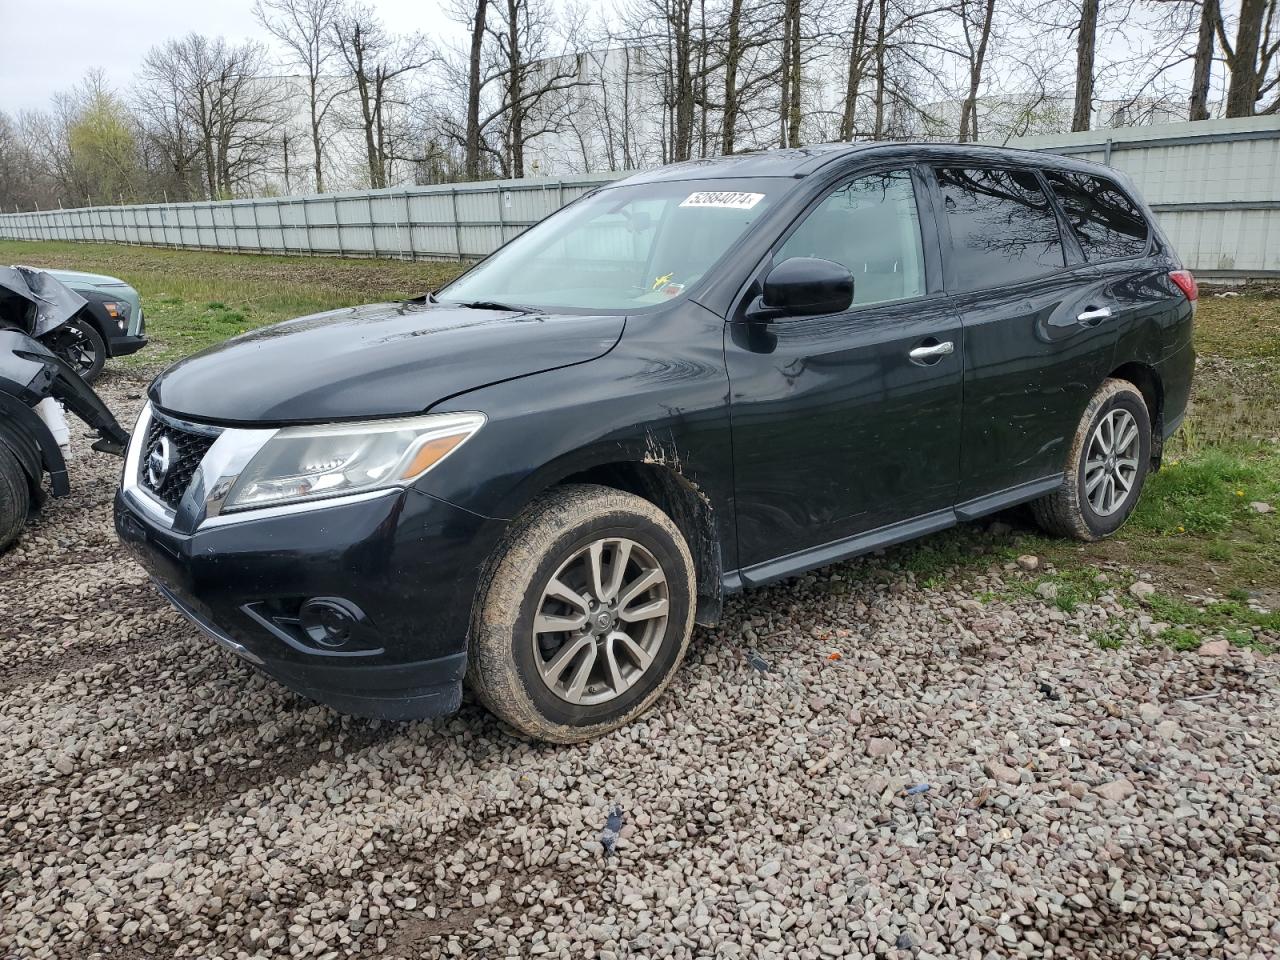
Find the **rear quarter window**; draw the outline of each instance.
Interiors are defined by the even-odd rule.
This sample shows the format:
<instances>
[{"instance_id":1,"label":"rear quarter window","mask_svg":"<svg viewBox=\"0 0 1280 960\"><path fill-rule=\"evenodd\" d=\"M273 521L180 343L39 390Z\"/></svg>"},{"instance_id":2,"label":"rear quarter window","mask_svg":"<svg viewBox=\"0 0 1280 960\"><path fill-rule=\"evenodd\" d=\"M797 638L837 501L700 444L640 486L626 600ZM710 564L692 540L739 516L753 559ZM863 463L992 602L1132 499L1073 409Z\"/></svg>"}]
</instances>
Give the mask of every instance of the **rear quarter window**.
<instances>
[{"instance_id":1,"label":"rear quarter window","mask_svg":"<svg viewBox=\"0 0 1280 960\"><path fill-rule=\"evenodd\" d=\"M1054 193L1058 198L1087 259L1091 262L1140 256L1147 250L1150 229L1138 206L1114 183L1104 178L1072 172L1049 170L1045 175Z\"/></svg>"},{"instance_id":2,"label":"rear quarter window","mask_svg":"<svg viewBox=\"0 0 1280 960\"><path fill-rule=\"evenodd\" d=\"M951 240L950 268L957 288L971 290L1000 286L1058 271L1066 265L1058 221L1034 171L962 167L944 167L935 169Z\"/></svg>"}]
</instances>

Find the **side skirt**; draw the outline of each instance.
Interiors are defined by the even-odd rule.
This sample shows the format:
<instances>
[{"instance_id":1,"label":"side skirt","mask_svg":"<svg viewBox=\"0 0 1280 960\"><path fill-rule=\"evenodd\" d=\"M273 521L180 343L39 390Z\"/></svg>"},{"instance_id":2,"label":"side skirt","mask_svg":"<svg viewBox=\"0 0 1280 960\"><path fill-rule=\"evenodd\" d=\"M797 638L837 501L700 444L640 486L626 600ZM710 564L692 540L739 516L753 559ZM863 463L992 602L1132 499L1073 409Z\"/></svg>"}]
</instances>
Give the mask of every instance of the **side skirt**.
<instances>
[{"instance_id":1,"label":"side skirt","mask_svg":"<svg viewBox=\"0 0 1280 960\"><path fill-rule=\"evenodd\" d=\"M1063 484L1063 475L1057 474L1009 488L944 509L885 526L851 537L831 542L738 570L727 572L722 581L724 593L729 594L746 587L755 587L946 529L960 522L972 520L1038 498L1054 491Z\"/></svg>"}]
</instances>

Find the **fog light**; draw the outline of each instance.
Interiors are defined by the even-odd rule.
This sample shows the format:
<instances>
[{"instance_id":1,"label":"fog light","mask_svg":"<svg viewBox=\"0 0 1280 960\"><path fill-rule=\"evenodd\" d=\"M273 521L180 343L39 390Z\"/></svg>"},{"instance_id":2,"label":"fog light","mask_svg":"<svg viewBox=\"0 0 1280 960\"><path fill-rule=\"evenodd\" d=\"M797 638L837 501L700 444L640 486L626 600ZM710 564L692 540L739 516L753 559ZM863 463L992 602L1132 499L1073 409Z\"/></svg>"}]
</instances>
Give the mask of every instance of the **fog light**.
<instances>
[{"instance_id":1,"label":"fog light","mask_svg":"<svg viewBox=\"0 0 1280 960\"><path fill-rule=\"evenodd\" d=\"M336 648L345 645L352 637L353 632L358 632L365 621L364 613L351 602L339 598L321 597L308 600L301 605L298 616L299 626L312 642L328 648Z\"/></svg>"}]
</instances>

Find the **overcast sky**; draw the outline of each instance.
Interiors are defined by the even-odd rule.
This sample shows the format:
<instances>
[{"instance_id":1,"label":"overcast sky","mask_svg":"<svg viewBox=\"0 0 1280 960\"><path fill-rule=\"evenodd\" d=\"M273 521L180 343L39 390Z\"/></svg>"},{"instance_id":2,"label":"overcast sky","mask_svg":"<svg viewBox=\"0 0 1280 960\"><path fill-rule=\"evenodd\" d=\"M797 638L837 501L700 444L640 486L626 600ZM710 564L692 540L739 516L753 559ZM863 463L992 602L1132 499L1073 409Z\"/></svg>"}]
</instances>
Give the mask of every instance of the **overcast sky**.
<instances>
[{"instance_id":1,"label":"overcast sky","mask_svg":"<svg viewBox=\"0 0 1280 960\"><path fill-rule=\"evenodd\" d=\"M269 40L252 15L252 0L15 0L0 0L0 110L10 113L49 105L53 93L73 87L90 67L103 67L112 86L125 93L141 58L149 48L171 38L194 32L236 40ZM398 32L423 32L443 45L462 35L460 29L442 13L442 0L368 0L391 30Z\"/></svg>"}]
</instances>

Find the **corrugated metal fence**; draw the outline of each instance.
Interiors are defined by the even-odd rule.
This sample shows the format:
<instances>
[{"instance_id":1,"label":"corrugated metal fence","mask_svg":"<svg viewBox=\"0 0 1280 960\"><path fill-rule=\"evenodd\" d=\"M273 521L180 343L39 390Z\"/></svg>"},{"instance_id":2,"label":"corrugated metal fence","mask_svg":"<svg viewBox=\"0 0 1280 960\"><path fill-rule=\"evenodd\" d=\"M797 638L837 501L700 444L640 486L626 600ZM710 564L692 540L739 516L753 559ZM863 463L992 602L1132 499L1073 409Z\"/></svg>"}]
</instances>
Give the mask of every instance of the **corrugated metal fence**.
<instances>
[{"instance_id":1,"label":"corrugated metal fence","mask_svg":"<svg viewBox=\"0 0 1280 960\"><path fill-rule=\"evenodd\" d=\"M481 257L564 204L621 174L605 174L556 179L532 179L250 200L97 207L0 215L0 238L110 242L247 252L425 259L468 259ZM1144 193L1176 247L1194 270L1206 276L1280 276L1280 115L1118 129L1023 139L1009 144L1097 160L1128 172Z\"/></svg>"},{"instance_id":2,"label":"corrugated metal fence","mask_svg":"<svg viewBox=\"0 0 1280 960\"><path fill-rule=\"evenodd\" d=\"M568 202L620 174L582 175L567 180L530 179L245 200L106 206L0 215L0 238L106 242L241 252L419 259L472 259L482 257Z\"/></svg>"}]
</instances>

